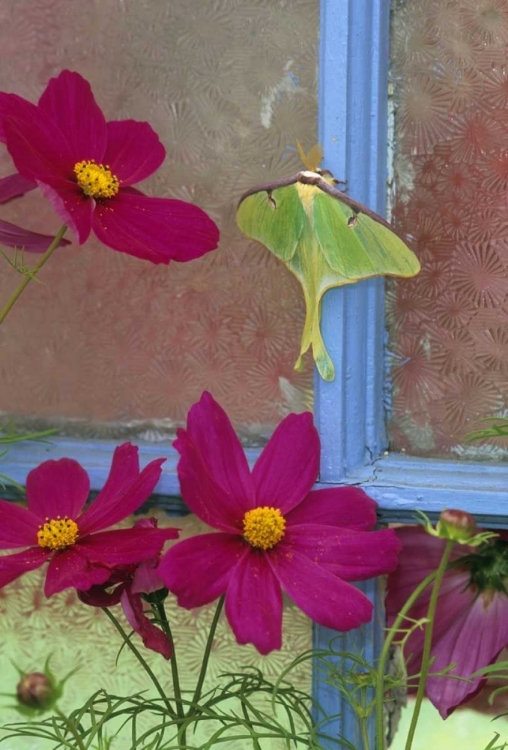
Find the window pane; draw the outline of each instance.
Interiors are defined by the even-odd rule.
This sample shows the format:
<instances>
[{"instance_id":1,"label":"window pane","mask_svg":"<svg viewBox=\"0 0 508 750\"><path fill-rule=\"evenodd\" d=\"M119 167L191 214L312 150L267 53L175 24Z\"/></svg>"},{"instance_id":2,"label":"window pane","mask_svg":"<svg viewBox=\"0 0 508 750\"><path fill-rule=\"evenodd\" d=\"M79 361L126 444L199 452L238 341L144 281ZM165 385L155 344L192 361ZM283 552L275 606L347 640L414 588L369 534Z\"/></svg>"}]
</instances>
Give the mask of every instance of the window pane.
<instances>
[{"instance_id":1,"label":"window pane","mask_svg":"<svg viewBox=\"0 0 508 750\"><path fill-rule=\"evenodd\" d=\"M463 439L479 418L507 413L508 335L506 299L508 292L508 218L507 205L508 169L508 79L506 74L508 33L508 4L502 0L409 0L395 3L392 34L392 77L395 99L395 156L393 217L399 232L409 238L422 263L422 272L414 279L390 285L388 296L389 343L388 350L392 388L391 447L421 455L484 456L507 456L507 439L468 448Z\"/></svg>"},{"instance_id":2,"label":"window pane","mask_svg":"<svg viewBox=\"0 0 508 750\"><path fill-rule=\"evenodd\" d=\"M487 710L485 705L482 712L468 708L458 709L445 720L441 718L438 712L427 699L424 699L413 746L414 750L426 750L431 747L435 750L448 750L452 747L459 745L475 750L501 750L508 735L506 719L492 719L503 710ZM414 699L409 699L407 707L403 709L400 723L393 741L389 746L389 750L404 750L414 705ZM500 735L495 743L496 735Z\"/></svg>"},{"instance_id":3,"label":"window pane","mask_svg":"<svg viewBox=\"0 0 508 750\"><path fill-rule=\"evenodd\" d=\"M244 239L234 223L236 202L247 187L297 171L296 139L310 146L316 141L316 78L319 0L296 0L290 3L184 0L146 0L84 3L80 0L7 0L2 5L0 76L3 88L36 101L49 78L68 67L87 77L107 118L149 120L167 149L165 165L145 184L148 194L195 201L219 223L222 234L220 250L190 264L157 266L114 252L93 240L58 251L42 273L42 284L32 284L2 329L3 363L0 374L0 410L38 424L64 421L63 432L104 436L129 431L148 437L183 420L188 408L207 387L224 406L237 425L257 434L277 422L286 411L306 409L311 399L312 361L309 356L304 373L294 372L305 311L299 286L283 265L259 244ZM1 207L1 218L49 233L58 230L59 220L37 191ZM5 301L19 278L2 259L0 298ZM8 153L0 150L0 176L13 171Z\"/></svg>"}]
</instances>

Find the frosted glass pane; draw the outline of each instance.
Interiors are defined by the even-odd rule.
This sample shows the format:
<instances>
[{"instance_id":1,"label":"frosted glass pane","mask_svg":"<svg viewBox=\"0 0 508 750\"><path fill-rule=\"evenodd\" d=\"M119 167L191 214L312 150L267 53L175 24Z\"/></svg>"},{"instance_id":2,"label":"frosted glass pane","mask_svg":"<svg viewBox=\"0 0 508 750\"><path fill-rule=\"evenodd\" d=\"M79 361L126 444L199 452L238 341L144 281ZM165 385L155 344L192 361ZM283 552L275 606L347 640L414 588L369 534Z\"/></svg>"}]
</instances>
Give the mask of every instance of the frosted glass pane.
<instances>
[{"instance_id":1,"label":"frosted glass pane","mask_svg":"<svg viewBox=\"0 0 508 750\"><path fill-rule=\"evenodd\" d=\"M389 345L388 350L392 389L391 447L421 455L507 457L507 439L467 448L463 440L478 418L506 414L508 391L508 221L507 202L508 172L508 3L504 0L410 0L395 3L392 33L392 76L395 100L395 124L394 221L399 232L408 237L423 265L418 277L390 285L388 296Z\"/></svg>"},{"instance_id":2,"label":"frosted glass pane","mask_svg":"<svg viewBox=\"0 0 508 750\"><path fill-rule=\"evenodd\" d=\"M33 284L2 328L3 365L0 369L0 410L15 415L18 422L61 423L63 432L103 436L128 432L146 437L173 427L207 387L227 410L238 427L257 434L276 423L287 412L308 407L311 400L312 361L309 356L303 373L294 372L305 313L298 282L261 246L244 238L234 224L235 206L242 192L254 184L296 172L300 165L294 148L297 139L309 147L316 141L316 79L319 0L294 0L290 3L261 0L102 0L3 0L0 10L0 88L36 100L51 76L68 67L87 77L107 118L149 120L168 151L164 166L141 188L149 194L195 201L213 217L223 233L219 251L192 263L159 267L116 253L93 240L58 251L42 273L43 284ZM1 218L49 233L60 227L52 210L36 192L2 207ZM0 299L5 300L19 278L2 260L0 279ZM10 158L3 146L0 152L0 176L12 171Z\"/></svg>"}]
</instances>

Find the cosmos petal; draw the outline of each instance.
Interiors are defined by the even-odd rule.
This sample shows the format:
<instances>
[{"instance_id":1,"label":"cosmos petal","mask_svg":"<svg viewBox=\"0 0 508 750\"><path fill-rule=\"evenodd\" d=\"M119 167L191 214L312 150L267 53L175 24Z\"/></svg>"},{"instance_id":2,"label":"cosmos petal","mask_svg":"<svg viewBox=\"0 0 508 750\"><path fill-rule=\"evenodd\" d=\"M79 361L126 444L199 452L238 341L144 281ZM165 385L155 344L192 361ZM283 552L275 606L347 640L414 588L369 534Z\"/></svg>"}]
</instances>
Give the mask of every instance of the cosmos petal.
<instances>
[{"instance_id":1,"label":"cosmos petal","mask_svg":"<svg viewBox=\"0 0 508 750\"><path fill-rule=\"evenodd\" d=\"M76 518L86 502L90 491L90 483L88 475L77 461L67 458L45 461L27 475L26 488L28 509L43 522L46 518L53 519L66 516L72 519Z\"/></svg>"},{"instance_id":2,"label":"cosmos petal","mask_svg":"<svg viewBox=\"0 0 508 750\"><path fill-rule=\"evenodd\" d=\"M69 179L72 175L75 162L68 144L63 137L55 137L55 125L35 107L31 118L22 119L10 117L3 117L3 127L6 139L7 148L19 173L30 181L37 181L51 185L65 178Z\"/></svg>"},{"instance_id":3,"label":"cosmos petal","mask_svg":"<svg viewBox=\"0 0 508 750\"><path fill-rule=\"evenodd\" d=\"M442 636L433 646L432 653L436 658L432 666L432 671L437 672L454 662L457 666L450 673L468 678L476 671L491 664L508 643L508 597L501 592L495 592L487 605L483 595L475 598L471 595L471 591L465 590L469 601L462 608L460 616L456 617ZM475 693L484 678L480 676L467 681L444 677L430 677L427 683L427 695L438 709L444 719L471 694Z\"/></svg>"},{"instance_id":4,"label":"cosmos petal","mask_svg":"<svg viewBox=\"0 0 508 750\"><path fill-rule=\"evenodd\" d=\"M48 567L44 591L45 595L49 597L68 588L73 588L86 590L93 586L103 584L107 581L110 575L110 568L95 562L91 562L80 550L78 544L53 554Z\"/></svg>"},{"instance_id":5,"label":"cosmos petal","mask_svg":"<svg viewBox=\"0 0 508 750\"><path fill-rule=\"evenodd\" d=\"M147 122L140 122L132 120L107 122L108 138L107 147L103 162L120 181L122 187L133 185L145 179L155 172L164 161L166 152L156 133Z\"/></svg>"},{"instance_id":6,"label":"cosmos petal","mask_svg":"<svg viewBox=\"0 0 508 750\"><path fill-rule=\"evenodd\" d=\"M288 513L286 518L288 525L292 525L307 523L323 524L367 531L371 529L377 521L376 512L377 504L361 488L349 486L322 489L310 492L302 502Z\"/></svg>"},{"instance_id":7,"label":"cosmos petal","mask_svg":"<svg viewBox=\"0 0 508 750\"><path fill-rule=\"evenodd\" d=\"M93 586L85 591L81 590L77 592L79 600L90 606L99 607L107 607L114 606L120 603L125 584L118 585L113 590L109 591L107 589L109 582L109 580L102 585Z\"/></svg>"},{"instance_id":8,"label":"cosmos petal","mask_svg":"<svg viewBox=\"0 0 508 750\"><path fill-rule=\"evenodd\" d=\"M394 617L402 607L410 595L422 580L437 569L442 556L446 541L429 535L422 527L408 527L394 529L396 534L402 545L402 549L399 559L399 567L389 575L387 601L388 614L393 613ZM473 551L472 547L456 544L449 559L453 562ZM418 600L418 604L427 603L430 596L431 587L428 587ZM447 581L451 574L447 572L442 587L447 586ZM453 575L457 576L457 570Z\"/></svg>"},{"instance_id":9,"label":"cosmos petal","mask_svg":"<svg viewBox=\"0 0 508 750\"><path fill-rule=\"evenodd\" d=\"M0 92L0 142L6 142L6 136L3 125L3 119L7 117L23 119L31 119L36 116L37 110L37 106L22 97L15 94Z\"/></svg>"},{"instance_id":10,"label":"cosmos petal","mask_svg":"<svg viewBox=\"0 0 508 750\"><path fill-rule=\"evenodd\" d=\"M177 439L174 444L180 454L180 459L178 463L178 475L182 497L188 508L203 521L214 528L234 534L241 532L244 514L242 510L243 502L235 503L235 496L224 490L214 479L205 463L202 455L196 448L184 430L177 430Z\"/></svg>"},{"instance_id":11,"label":"cosmos petal","mask_svg":"<svg viewBox=\"0 0 508 750\"><path fill-rule=\"evenodd\" d=\"M8 501L0 500L0 549L12 549L30 546L37 544L37 533L40 523L40 518L25 508Z\"/></svg>"},{"instance_id":12,"label":"cosmos petal","mask_svg":"<svg viewBox=\"0 0 508 750\"><path fill-rule=\"evenodd\" d=\"M29 231L8 222L0 220L0 245L14 248L28 252L41 253L45 252L55 237L53 237ZM62 239L58 245L62 246L70 244L68 240Z\"/></svg>"},{"instance_id":13,"label":"cosmos petal","mask_svg":"<svg viewBox=\"0 0 508 750\"><path fill-rule=\"evenodd\" d=\"M365 580L395 570L400 550L400 542L392 529L366 532L339 528L334 529L329 526L309 523L288 528L284 538L284 546L296 550L330 572L346 581L356 581Z\"/></svg>"},{"instance_id":14,"label":"cosmos petal","mask_svg":"<svg viewBox=\"0 0 508 750\"><path fill-rule=\"evenodd\" d=\"M90 506L79 519L79 526L83 536L109 527L135 512L148 498L152 493L159 480L161 473L161 466L166 459L157 459L151 462L140 472L138 461L138 449L129 442L116 448L113 457L109 476L103 488Z\"/></svg>"},{"instance_id":15,"label":"cosmos petal","mask_svg":"<svg viewBox=\"0 0 508 750\"><path fill-rule=\"evenodd\" d=\"M482 683L482 676L468 681L472 673L490 664L508 642L508 598L502 591L486 589L482 594L471 581L471 555L480 554L477 550L466 545L455 544L450 558L455 564L446 571L439 592L434 627L431 655L434 659L431 671L438 672L456 663L450 674L462 676L467 681L439 676L427 678L427 694L444 719L459 705L473 696ZM402 528L395 530L403 545L398 568L388 577L387 612L389 624L393 623L397 613L416 586L438 568L446 541L429 535L421 528ZM415 628L405 642L404 651L409 675L420 672L424 638L424 628ZM418 598L408 614L412 622L422 620L427 616L431 587L429 586ZM460 564L460 558L468 558L464 565ZM492 567L492 559L487 564Z\"/></svg>"},{"instance_id":16,"label":"cosmos petal","mask_svg":"<svg viewBox=\"0 0 508 750\"><path fill-rule=\"evenodd\" d=\"M104 485L93 502L80 518L80 526L83 534L88 534L96 526L104 528L101 521L104 514L108 512L110 505L116 503L117 496L125 491L139 475L140 469L139 465L138 448L128 442L115 448L108 476Z\"/></svg>"},{"instance_id":17,"label":"cosmos petal","mask_svg":"<svg viewBox=\"0 0 508 750\"><path fill-rule=\"evenodd\" d=\"M170 528L166 529L153 529L132 528L128 529L117 529L95 533L80 539L75 546L79 548L81 554L91 561L102 565L113 566L139 563L144 560L157 556L168 539L175 539L178 535L178 530Z\"/></svg>"},{"instance_id":18,"label":"cosmos petal","mask_svg":"<svg viewBox=\"0 0 508 750\"><path fill-rule=\"evenodd\" d=\"M48 552L39 547L32 547L21 552L3 556L0 556L0 589L24 574L40 567L45 563L48 558Z\"/></svg>"},{"instance_id":19,"label":"cosmos petal","mask_svg":"<svg viewBox=\"0 0 508 750\"><path fill-rule=\"evenodd\" d=\"M219 236L218 228L205 212L193 204L174 199L148 197L133 188L125 187L113 199L97 204L93 219L93 230L101 242L114 249L151 262L167 264L172 260L183 262L198 258L217 247Z\"/></svg>"},{"instance_id":20,"label":"cosmos petal","mask_svg":"<svg viewBox=\"0 0 508 750\"><path fill-rule=\"evenodd\" d=\"M241 538L225 533L200 534L177 543L164 554L157 572L167 588L178 597L178 605L188 609L206 605L225 593L229 583L232 570L244 556L249 554L249 548Z\"/></svg>"},{"instance_id":21,"label":"cosmos petal","mask_svg":"<svg viewBox=\"0 0 508 750\"><path fill-rule=\"evenodd\" d=\"M141 638L145 647L155 652L160 654L166 659L170 659L173 652L172 644L168 637L155 625L150 620L145 613L142 600L140 595L133 593L130 587L126 587L122 593L121 598L122 607L127 620L132 628Z\"/></svg>"},{"instance_id":22,"label":"cosmos petal","mask_svg":"<svg viewBox=\"0 0 508 750\"><path fill-rule=\"evenodd\" d=\"M89 83L78 73L64 70L57 77L50 79L46 88L39 99L38 110L48 116L54 124L56 129L60 130L68 143L74 164L83 160L94 160L98 163L102 162L107 142L107 128L105 118L94 97Z\"/></svg>"},{"instance_id":23,"label":"cosmos petal","mask_svg":"<svg viewBox=\"0 0 508 750\"><path fill-rule=\"evenodd\" d=\"M37 187L37 184L33 181L28 179L17 173L0 178L0 204L6 203L10 200L21 196Z\"/></svg>"},{"instance_id":24,"label":"cosmos petal","mask_svg":"<svg viewBox=\"0 0 508 750\"><path fill-rule=\"evenodd\" d=\"M270 564L282 587L300 609L316 622L325 627L344 632L348 631L370 621L373 611L372 602L360 591L349 583L345 582L294 549L291 555L287 555L285 545L279 544L268 557Z\"/></svg>"},{"instance_id":25,"label":"cosmos petal","mask_svg":"<svg viewBox=\"0 0 508 750\"><path fill-rule=\"evenodd\" d=\"M225 411L213 398L209 392L205 391L198 402L192 406L188 413L187 420L187 432L190 439L205 459L205 463L209 466L211 474L221 487L229 494L235 494L243 505L243 510L254 508L254 496L253 485L247 460L241 444Z\"/></svg>"},{"instance_id":26,"label":"cosmos petal","mask_svg":"<svg viewBox=\"0 0 508 750\"><path fill-rule=\"evenodd\" d=\"M95 202L81 191L77 184L68 180L54 180L51 186L38 181L38 185L44 196L51 204L62 221L68 226L78 239L79 244L83 244L89 237L92 226L92 219Z\"/></svg>"},{"instance_id":27,"label":"cosmos petal","mask_svg":"<svg viewBox=\"0 0 508 750\"><path fill-rule=\"evenodd\" d=\"M284 515L292 510L307 496L318 477L320 453L320 443L317 431L313 424L313 419L309 411L301 414L290 414L278 426L255 464L252 475L256 490L257 506L277 507Z\"/></svg>"},{"instance_id":28,"label":"cosmos petal","mask_svg":"<svg viewBox=\"0 0 508 750\"><path fill-rule=\"evenodd\" d=\"M243 556L232 571L225 598L225 612L232 629L239 644L252 643L262 655L282 647L282 618L283 604L280 584L272 570L266 555L252 552Z\"/></svg>"}]
</instances>

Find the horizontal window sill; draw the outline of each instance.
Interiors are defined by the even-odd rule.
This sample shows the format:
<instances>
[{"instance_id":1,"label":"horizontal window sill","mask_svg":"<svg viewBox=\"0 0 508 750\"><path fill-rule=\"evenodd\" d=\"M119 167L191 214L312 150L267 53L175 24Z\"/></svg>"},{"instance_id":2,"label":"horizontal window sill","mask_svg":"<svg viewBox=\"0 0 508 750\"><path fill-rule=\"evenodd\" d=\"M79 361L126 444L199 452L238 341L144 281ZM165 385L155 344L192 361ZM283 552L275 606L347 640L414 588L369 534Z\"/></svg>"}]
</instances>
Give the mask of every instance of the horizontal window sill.
<instances>
[{"instance_id":1,"label":"horizontal window sill","mask_svg":"<svg viewBox=\"0 0 508 750\"><path fill-rule=\"evenodd\" d=\"M413 457L401 454L386 453L369 465L361 467L343 483L360 485L379 503L382 520L405 522L414 519L414 510L420 510L432 515L447 507L458 507L475 515L479 521L488 518L491 525L506 525L508 521L508 463L452 461ZM100 489L108 474L114 449L118 443L100 440L89 442L64 438L52 438L44 442L25 442L9 446L7 454L0 464L0 473L23 485L30 470L45 460L72 457L79 461L90 474L92 489ZM140 443L140 463L144 465L155 458L167 457L162 476L156 490L158 495L174 497L180 495L176 470L178 455L171 445L163 443ZM261 449L247 449L246 453L251 463L255 461ZM487 514L485 508L493 509Z\"/></svg>"}]
</instances>

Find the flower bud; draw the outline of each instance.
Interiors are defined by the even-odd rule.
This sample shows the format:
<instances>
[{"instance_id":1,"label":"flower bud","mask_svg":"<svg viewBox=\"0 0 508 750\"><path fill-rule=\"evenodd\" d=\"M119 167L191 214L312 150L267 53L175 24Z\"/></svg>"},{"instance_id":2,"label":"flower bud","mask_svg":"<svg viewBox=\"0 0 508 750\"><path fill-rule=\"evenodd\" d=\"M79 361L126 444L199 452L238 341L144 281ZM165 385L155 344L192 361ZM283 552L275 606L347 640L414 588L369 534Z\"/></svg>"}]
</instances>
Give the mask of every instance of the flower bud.
<instances>
[{"instance_id":1,"label":"flower bud","mask_svg":"<svg viewBox=\"0 0 508 750\"><path fill-rule=\"evenodd\" d=\"M52 702L54 695L54 687L48 677L44 673L38 672L23 675L16 688L18 701L26 707L42 709Z\"/></svg>"},{"instance_id":2,"label":"flower bud","mask_svg":"<svg viewBox=\"0 0 508 750\"><path fill-rule=\"evenodd\" d=\"M469 543L476 534L477 530L477 524L475 518L467 512L456 509L446 509L440 515L436 528L439 537L454 541L463 544Z\"/></svg>"}]
</instances>

